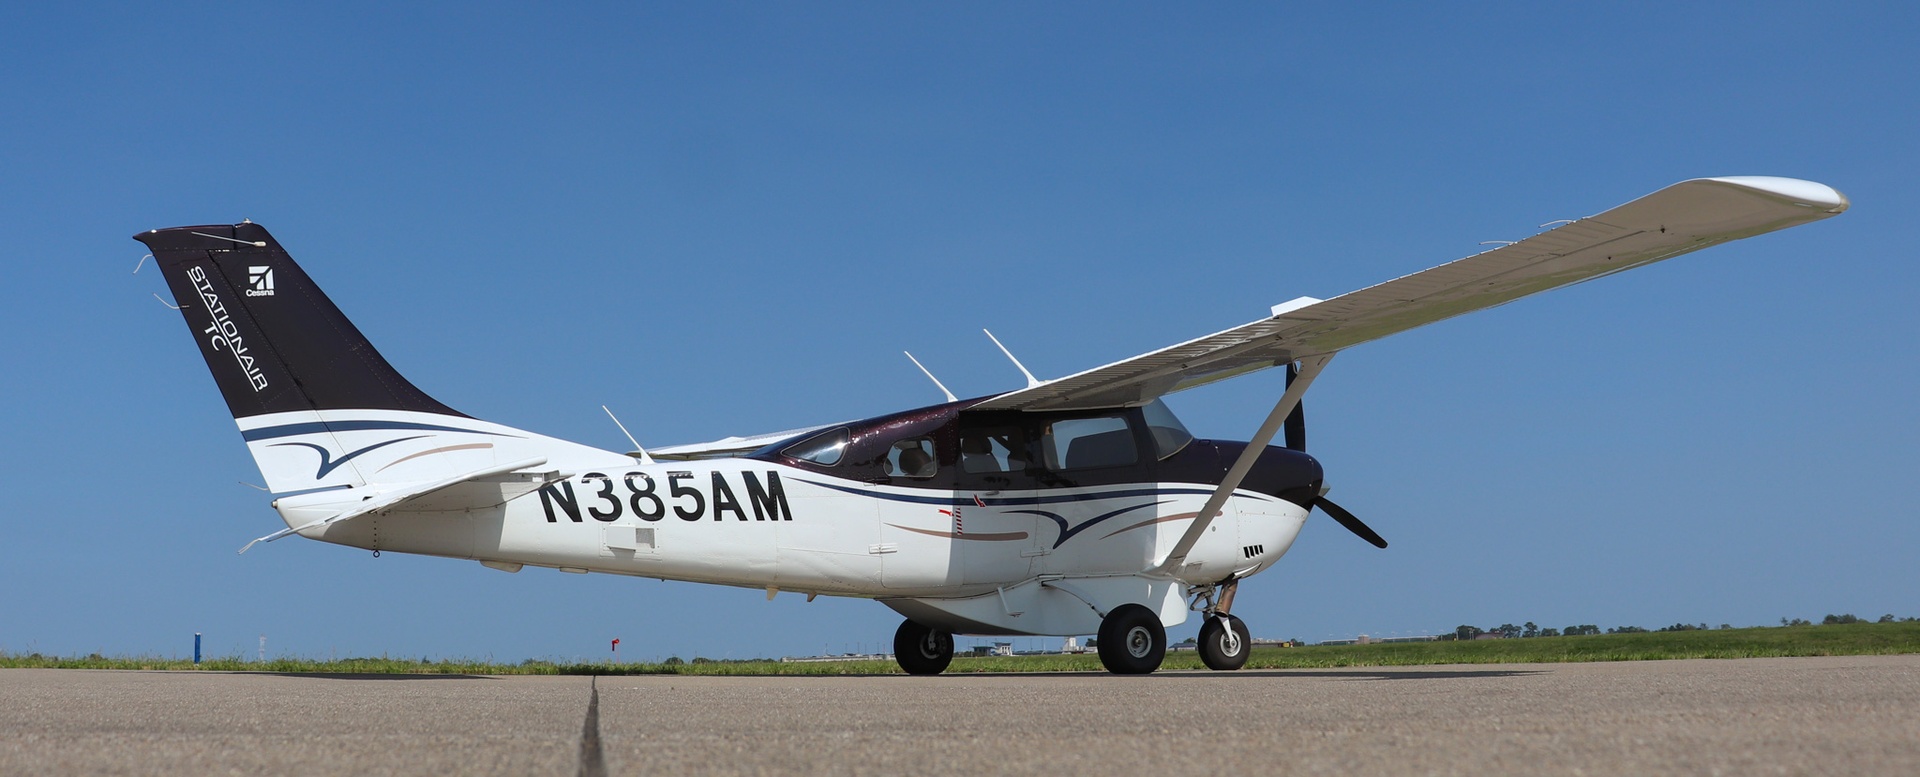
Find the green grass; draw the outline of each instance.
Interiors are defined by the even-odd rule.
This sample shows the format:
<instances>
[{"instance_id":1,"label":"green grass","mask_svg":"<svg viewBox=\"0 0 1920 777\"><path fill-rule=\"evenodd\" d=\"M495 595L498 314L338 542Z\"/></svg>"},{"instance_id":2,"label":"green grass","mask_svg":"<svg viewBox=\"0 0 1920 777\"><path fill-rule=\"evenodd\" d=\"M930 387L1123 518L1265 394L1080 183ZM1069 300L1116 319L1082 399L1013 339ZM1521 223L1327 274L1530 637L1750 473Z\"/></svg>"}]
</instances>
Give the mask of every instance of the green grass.
<instances>
[{"instance_id":1,"label":"green grass","mask_svg":"<svg viewBox=\"0 0 1920 777\"><path fill-rule=\"evenodd\" d=\"M1642 633L1524 639L1272 648L1255 649L1247 668L1276 669L1507 663L1545 663L1682 659L1902 654L1920 653L1920 621ZM59 668L176 671L225 671L324 674L594 675L651 674L694 675L859 675L899 673L890 659L784 663L777 661L704 661L674 664L620 663L561 663L533 660L511 665L471 660L422 661L386 658L358 658L330 661L284 658L261 662L232 657L209 659L196 667L189 660L139 657L58 657L0 654L0 668ZM1101 672L1095 654L1076 655L956 658L948 673L1063 672ZM1200 669L1199 657L1189 650L1169 653L1162 669Z\"/></svg>"}]
</instances>

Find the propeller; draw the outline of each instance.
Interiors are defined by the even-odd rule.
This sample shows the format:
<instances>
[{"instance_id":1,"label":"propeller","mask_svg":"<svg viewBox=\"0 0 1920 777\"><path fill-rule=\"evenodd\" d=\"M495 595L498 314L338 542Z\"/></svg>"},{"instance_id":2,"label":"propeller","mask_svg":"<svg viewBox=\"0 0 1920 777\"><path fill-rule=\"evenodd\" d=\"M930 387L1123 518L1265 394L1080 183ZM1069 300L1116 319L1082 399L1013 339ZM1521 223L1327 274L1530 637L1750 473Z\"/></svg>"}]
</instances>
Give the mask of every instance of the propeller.
<instances>
[{"instance_id":1,"label":"propeller","mask_svg":"<svg viewBox=\"0 0 1920 777\"><path fill-rule=\"evenodd\" d=\"M1348 530L1378 548L1387 548L1388 542L1350 512L1323 496L1319 496L1313 504Z\"/></svg>"},{"instance_id":2,"label":"propeller","mask_svg":"<svg viewBox=\"0 0 1920 777\"><path fill-rule=\"evenodd\" d=\"M1313 505L1319 508L1351 532L1378 548L1386 549L1388 542L1350 512L1323 496L1317 497ZM1304 415L1304 401L1297 403L1284 422L1285 448L1306 452L1306 439ZM1286 385L1290 388L1299 373L1298 362L1291 362L1286 365Z\"/></svg>"},{"instance_id":3,"label":"propeller","mask_svg":"<svg viewBox=\"0 0 1920 777\"><path fill-rule=\"evenodd\" d=\"M1304 400L1297 403L1284 422L1284 444L1286 448L1298 451L1305 452L1306 444L1304 413ZM1286 366L1286 385L1289 389L1299 373L1298 362L1289 362Z\"/></svg>"}]
</instances>

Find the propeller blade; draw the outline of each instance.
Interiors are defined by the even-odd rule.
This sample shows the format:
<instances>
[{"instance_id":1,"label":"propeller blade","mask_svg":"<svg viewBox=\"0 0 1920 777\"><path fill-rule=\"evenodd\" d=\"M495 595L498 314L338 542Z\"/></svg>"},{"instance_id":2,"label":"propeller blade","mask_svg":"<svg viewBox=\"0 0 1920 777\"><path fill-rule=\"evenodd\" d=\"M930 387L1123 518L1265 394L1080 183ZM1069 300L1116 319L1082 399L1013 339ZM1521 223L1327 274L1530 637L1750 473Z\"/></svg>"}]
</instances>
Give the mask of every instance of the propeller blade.
<instances>
[{"instance_id":1,"label":"propeller blade","mask_svg":"<svg viewBox=\"0 0 1920 777\"><path fill-rule=\"evenodd\" d=\"M1323 496L1316 500L1315 505L1320 508L1336 521L1353 533L1376 547L1384 549L1389 543L1351 513Z\"/></svg>"},{"instance_id":2,"label":"propeller blade","mask_svg":"<svg viewBox=\"0 0 1920 777\"><path fill-rule=\"evenodd\" d=\"M1306 440L1304 416L1304 401L1300 400L1284 421L1284 444L1286 448L1306 452ZM1286 386L1291 387L1298 373L1298 364L1291 362L1286 365Z\"/></svg>"}]
</instances>

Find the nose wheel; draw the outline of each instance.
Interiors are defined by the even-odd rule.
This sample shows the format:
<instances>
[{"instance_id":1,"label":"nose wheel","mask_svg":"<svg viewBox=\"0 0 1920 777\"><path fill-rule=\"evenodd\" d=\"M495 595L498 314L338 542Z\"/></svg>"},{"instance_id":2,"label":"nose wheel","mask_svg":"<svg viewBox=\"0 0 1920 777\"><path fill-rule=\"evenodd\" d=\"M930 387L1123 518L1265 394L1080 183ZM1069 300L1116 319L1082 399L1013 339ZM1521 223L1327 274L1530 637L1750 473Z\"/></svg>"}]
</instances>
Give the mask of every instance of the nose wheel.
<instances>
[{"instance_id":1,"label":"nose wheel","mask_svg":"<svg viewBox=\"0 0 1920 777\"><path fill-rule=\"evenodd\" d=\"M951 633L935 629L907 620L897 629L894 641L894 652L896 661L903 670L912 675L935 675L944 671L951 663L954 653L954 641Z\"/></svg>"},{"instance_id":2,"label":"nose wheel","mask_svg":"<svg viewBox=\"0 0 1920 777\"><path fill-rule=\"evenodd\" d=\"M1190 608L1205 613L1198 638L1198 652L1205 666L1215 671L1229 671L1241 669L1246 665L1251 652L1251 642L1249 630L1241 619L1229 614L1237 589L1238 580L1232 577L1218 583L1192 586L1188 591L1194 600Z\"/></svg>"},{"instance_id":3,"label":"nose wheel","mask_svg":"<svg viewBox=\"0 0 1920 777\"><path fill-rule=\"evenodd\" d=\"M1222 613L1206 617L1201 627L1198 638L1198 651L1203 663L1210 669L1218 671L1237 670L1245 666L1251 651L1250 633L1244 623L1237 617Z\"/></svg>"}]
</instances>

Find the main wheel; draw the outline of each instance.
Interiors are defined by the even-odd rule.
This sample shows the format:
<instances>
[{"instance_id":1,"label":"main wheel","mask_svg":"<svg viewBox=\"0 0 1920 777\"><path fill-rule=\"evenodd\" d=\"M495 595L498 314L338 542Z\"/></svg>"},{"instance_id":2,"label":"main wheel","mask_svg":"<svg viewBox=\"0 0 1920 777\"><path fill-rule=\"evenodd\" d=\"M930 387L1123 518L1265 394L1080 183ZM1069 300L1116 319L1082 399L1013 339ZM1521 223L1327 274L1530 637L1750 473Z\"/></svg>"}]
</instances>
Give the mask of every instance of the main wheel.
<instances>
[{"instance_id":1,"label":"main wheel","mask_svg":"<svg viewBox=\"0 0 1920 777\"><path fill-rule=\"evenodd\" d=\"M894 643L895 660L903 670L912 675L934 675L943 672L950 664L954 654L954 641L950 633L927 627L910 620L903 622L896 632Z\"/></svg>"},{"instance_id":2,"label":"main wheel","mask_svg":"<svg viewBox=\"0 0 1920 777\"><path fill-rule=\"evenodd\" d=\"M1198 640L1198 651L1203 662L1209 669L1220 671L1238 670L1246 664L1251 650L1249 630L1240 619L1231 615L1206 617L1200 629Z\"/></svg>"},{"instance_id":3,"label":"main wheel","mask_svg":"<svg viewBox=\"0 0 1920 777\"><path fill-rule=\"evenodd\" d=\"M1150 674L1161 665L1165 653L1166 639L1164 628L1154 612L1139 604L1125 604L1109 612L1102 622L1099 630L1097 650L1104 668L1115 674Z\"/></svg>"}]
</instances>

